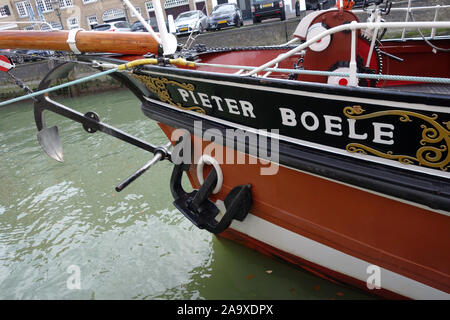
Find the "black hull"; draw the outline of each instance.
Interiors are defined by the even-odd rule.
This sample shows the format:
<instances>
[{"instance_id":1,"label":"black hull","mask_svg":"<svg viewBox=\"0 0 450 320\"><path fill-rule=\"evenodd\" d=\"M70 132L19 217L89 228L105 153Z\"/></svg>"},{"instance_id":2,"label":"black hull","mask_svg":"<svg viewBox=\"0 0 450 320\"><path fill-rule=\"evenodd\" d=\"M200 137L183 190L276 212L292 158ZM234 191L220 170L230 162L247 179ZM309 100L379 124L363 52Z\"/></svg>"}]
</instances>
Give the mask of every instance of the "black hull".
<instances>
[{"instance_id":1,"label":"black hull","mask_svg":"<svg viewBox=\"0 0 450 320\"><path fill-rule=\"evenodd\" d=\"M299 146L280 139L279 144L279 164L288 167L320 176L343 183L369 190L392 197L423 205L436 210L450 211L450 184L448 179L428 176L424 174L420 174L376 164L364 161L331 154L327 152ZM195 115L186 113L170 107L147 101L142 104L142 109L145 115L152 119L175 128L184 128L194 135L194 122L201 119ZM217 129L225 134L226 130L237 128L212 121L202 119L202 133L209 129ZM248 151L251 147L246 143L245 147Z\"/></svg>"},{"instance_id":2,"label":"black hull","mask_svg":"<svg viewBox=\"0 0 450 320\"><path fill-rule=\"evenodd\" d=\"M448 172L450 155L448 151L450 119L449 96L395 91L368 88L334 87L319 84L218 74L153 66L140 69L126 77L130 89L141 99L143 112L150 118L176 128L184 128L194 134L194 121L202 120L202 132L213 128L224 132L228 129L279 129L279 164L288 167L386 196L444 212L450 212L450 176ZM374 137L369 135L375 121L394 127L392 138L381 131L383 142L394 140L392 144L387 145L373 143ZM319 128L312 133L299 125L299 115L304 111L313 113L320 121ZM279 107L288 107L297 114L297 126L283 126ZM430 135L436 134L435 139L430 145L436 157L430 161L430 151L423 156L423 161L417 157L419 148L429 143L423 139L427 137L426 129L433 131ZM367 137L363 140L352 139L344 125L350 118L357 119L356 136L361 137L364 133ZM338 136L323 133L323 115L342 120L331 124L335 133L342 133ZM365 150L349 151L348 146L354 142L364 144ZM231 107L223 104L224 98L232 98ZM384 148L378 155L369 151ZM250 102L252 107L245 110L246 102ZM406 155L403 157L393 157L398 154ZM213 96L223 98L219 102ZM368 117L358 120L359 115ZM201 92L204 98L195 94ZM341 126L333 127L338 122Z\"/></svg>"}]
</instances>

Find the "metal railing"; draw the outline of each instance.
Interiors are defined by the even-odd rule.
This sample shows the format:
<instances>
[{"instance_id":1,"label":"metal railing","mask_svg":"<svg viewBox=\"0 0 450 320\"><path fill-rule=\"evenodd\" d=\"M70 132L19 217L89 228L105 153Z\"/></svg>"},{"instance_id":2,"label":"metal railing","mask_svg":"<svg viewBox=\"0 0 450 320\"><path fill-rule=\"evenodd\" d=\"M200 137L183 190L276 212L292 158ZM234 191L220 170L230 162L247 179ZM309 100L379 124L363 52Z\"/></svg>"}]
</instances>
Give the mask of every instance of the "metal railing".
<instances>
[{"instance_id":1,"label":"metal railing","mask_svg":"<svg viewBox=\"0 0 450 320\"><path fill-rule=\"evenodd\" d=\"M344 31L351 31L351 56L350 60L349 85L357 85L356 50L356 30L365 29L375 30L384 28L391 29L438 28L450 28L450 21L436 21L428 22L430 21L408 22L374 22L360 23L353 21L352 23L340 25L327 30L315 36L291 50L258 67L243 75L249 76L254 75L290 57L296 53L307 48L318 41L327 36L336 33Z\"/></svg>"},{"instance_id":2,"label":"metal railing","mask_svg":"<svg viewBox=\"0 0 450 320\"><path fill-rule=\"evenodd\" d=\"M405 12L405 18L404 22L409 22L411 14L415 12L424 11L434 11L434 17L433 22L438 21L439 12L445 9L450 9L450 5L442 5L426 6L412 7L412 0L407 0L408 6L399 8L390 8L390 12L394 13L397 12ZM432 28L430 38L433 39L436 35L436 28ZM402 31L401 39L405 41L406 28L403 28ZM368 11L362 10L354 10L351 12L358 13L363 13Z\"/></svg>"}]
</instances>

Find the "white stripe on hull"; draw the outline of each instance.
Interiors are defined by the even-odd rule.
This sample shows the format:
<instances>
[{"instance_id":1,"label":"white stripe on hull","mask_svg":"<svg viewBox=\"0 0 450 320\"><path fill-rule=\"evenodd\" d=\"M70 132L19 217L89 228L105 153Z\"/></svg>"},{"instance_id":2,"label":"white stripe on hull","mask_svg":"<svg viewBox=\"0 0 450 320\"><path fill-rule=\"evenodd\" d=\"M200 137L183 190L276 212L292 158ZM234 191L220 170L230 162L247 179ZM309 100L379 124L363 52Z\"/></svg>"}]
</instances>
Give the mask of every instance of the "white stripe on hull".
<instances>
[{"instance_id":1,"label":"white stripe on hull","mask_svg":"<svg viewBox=\"0 0 450 320\"><path fill-rule=\"evenodd\" d=\"M283 228L249 213L245 220L241 222L234 220L230 227L231 228L278 249L296 256L321 266L359 280L365 283L370 275L367 273L367 269L372 263L359 259ZM386 290L414 299L450 299L450 294L439 290L381 267L381 287ZM223 212L221 201L218 201L217 205Z\"/></svg>"}]
</instances>

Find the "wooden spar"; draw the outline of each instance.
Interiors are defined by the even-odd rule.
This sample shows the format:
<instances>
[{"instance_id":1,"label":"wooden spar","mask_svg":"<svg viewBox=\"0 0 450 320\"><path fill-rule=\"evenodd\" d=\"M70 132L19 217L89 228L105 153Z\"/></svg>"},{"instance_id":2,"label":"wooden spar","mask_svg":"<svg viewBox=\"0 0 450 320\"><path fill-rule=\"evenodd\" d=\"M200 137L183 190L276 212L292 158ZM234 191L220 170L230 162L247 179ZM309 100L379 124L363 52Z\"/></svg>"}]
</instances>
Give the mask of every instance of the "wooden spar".
<instances>
[{"instance_id":1,"label":"wooden spar","mask_svg":"<svg viewBox=\"0 0 450 320\"><path fill-rule=\"evenodd\" d=\"M104 52L140 55L151 53L157 54L158 47L158 43L149 33L143 32L119 32L97 31L79 31L76 35L76 46L80 52ZM36 31L15 30L11 31L0 31L0 48L5 49L30 49L64 51L72 51L67 42L69 31Z\"/></svg>"}]
</instances>

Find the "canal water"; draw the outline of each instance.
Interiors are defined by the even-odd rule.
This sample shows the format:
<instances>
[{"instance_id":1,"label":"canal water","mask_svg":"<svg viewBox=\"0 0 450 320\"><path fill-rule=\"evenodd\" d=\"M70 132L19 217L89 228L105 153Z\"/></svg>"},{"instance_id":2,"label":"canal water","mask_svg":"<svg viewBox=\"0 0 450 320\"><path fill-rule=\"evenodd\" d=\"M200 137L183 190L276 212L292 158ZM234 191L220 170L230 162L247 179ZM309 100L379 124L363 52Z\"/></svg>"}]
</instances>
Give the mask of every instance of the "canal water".
<instances>
[{"instance_id":1,"label":"canal water","mask_svg":"<svg viewBox=\"0 0 450 320\"><path fill-rule=\"evenodd\" d=\"M41 150L37 141L31 102L0 107L0 299L373 299L373 297L354 289L332 283L284 262L270 258L228 240L217 237L195 227L174 208L169 190L170 164L162 161L119 194L114 191L115 186L147 161L151 155L102 133L88 134L78 124L54 114L47 115L48 126L58 124L64 151L64 163L59 163L47 157ZM96 111L103 121L155 144L161 144L167 141L155 122L144 117L140 110L140 103L129 91L121 90L73 99L58 100L82 112Z\"/></svg>"}]
</instances>

